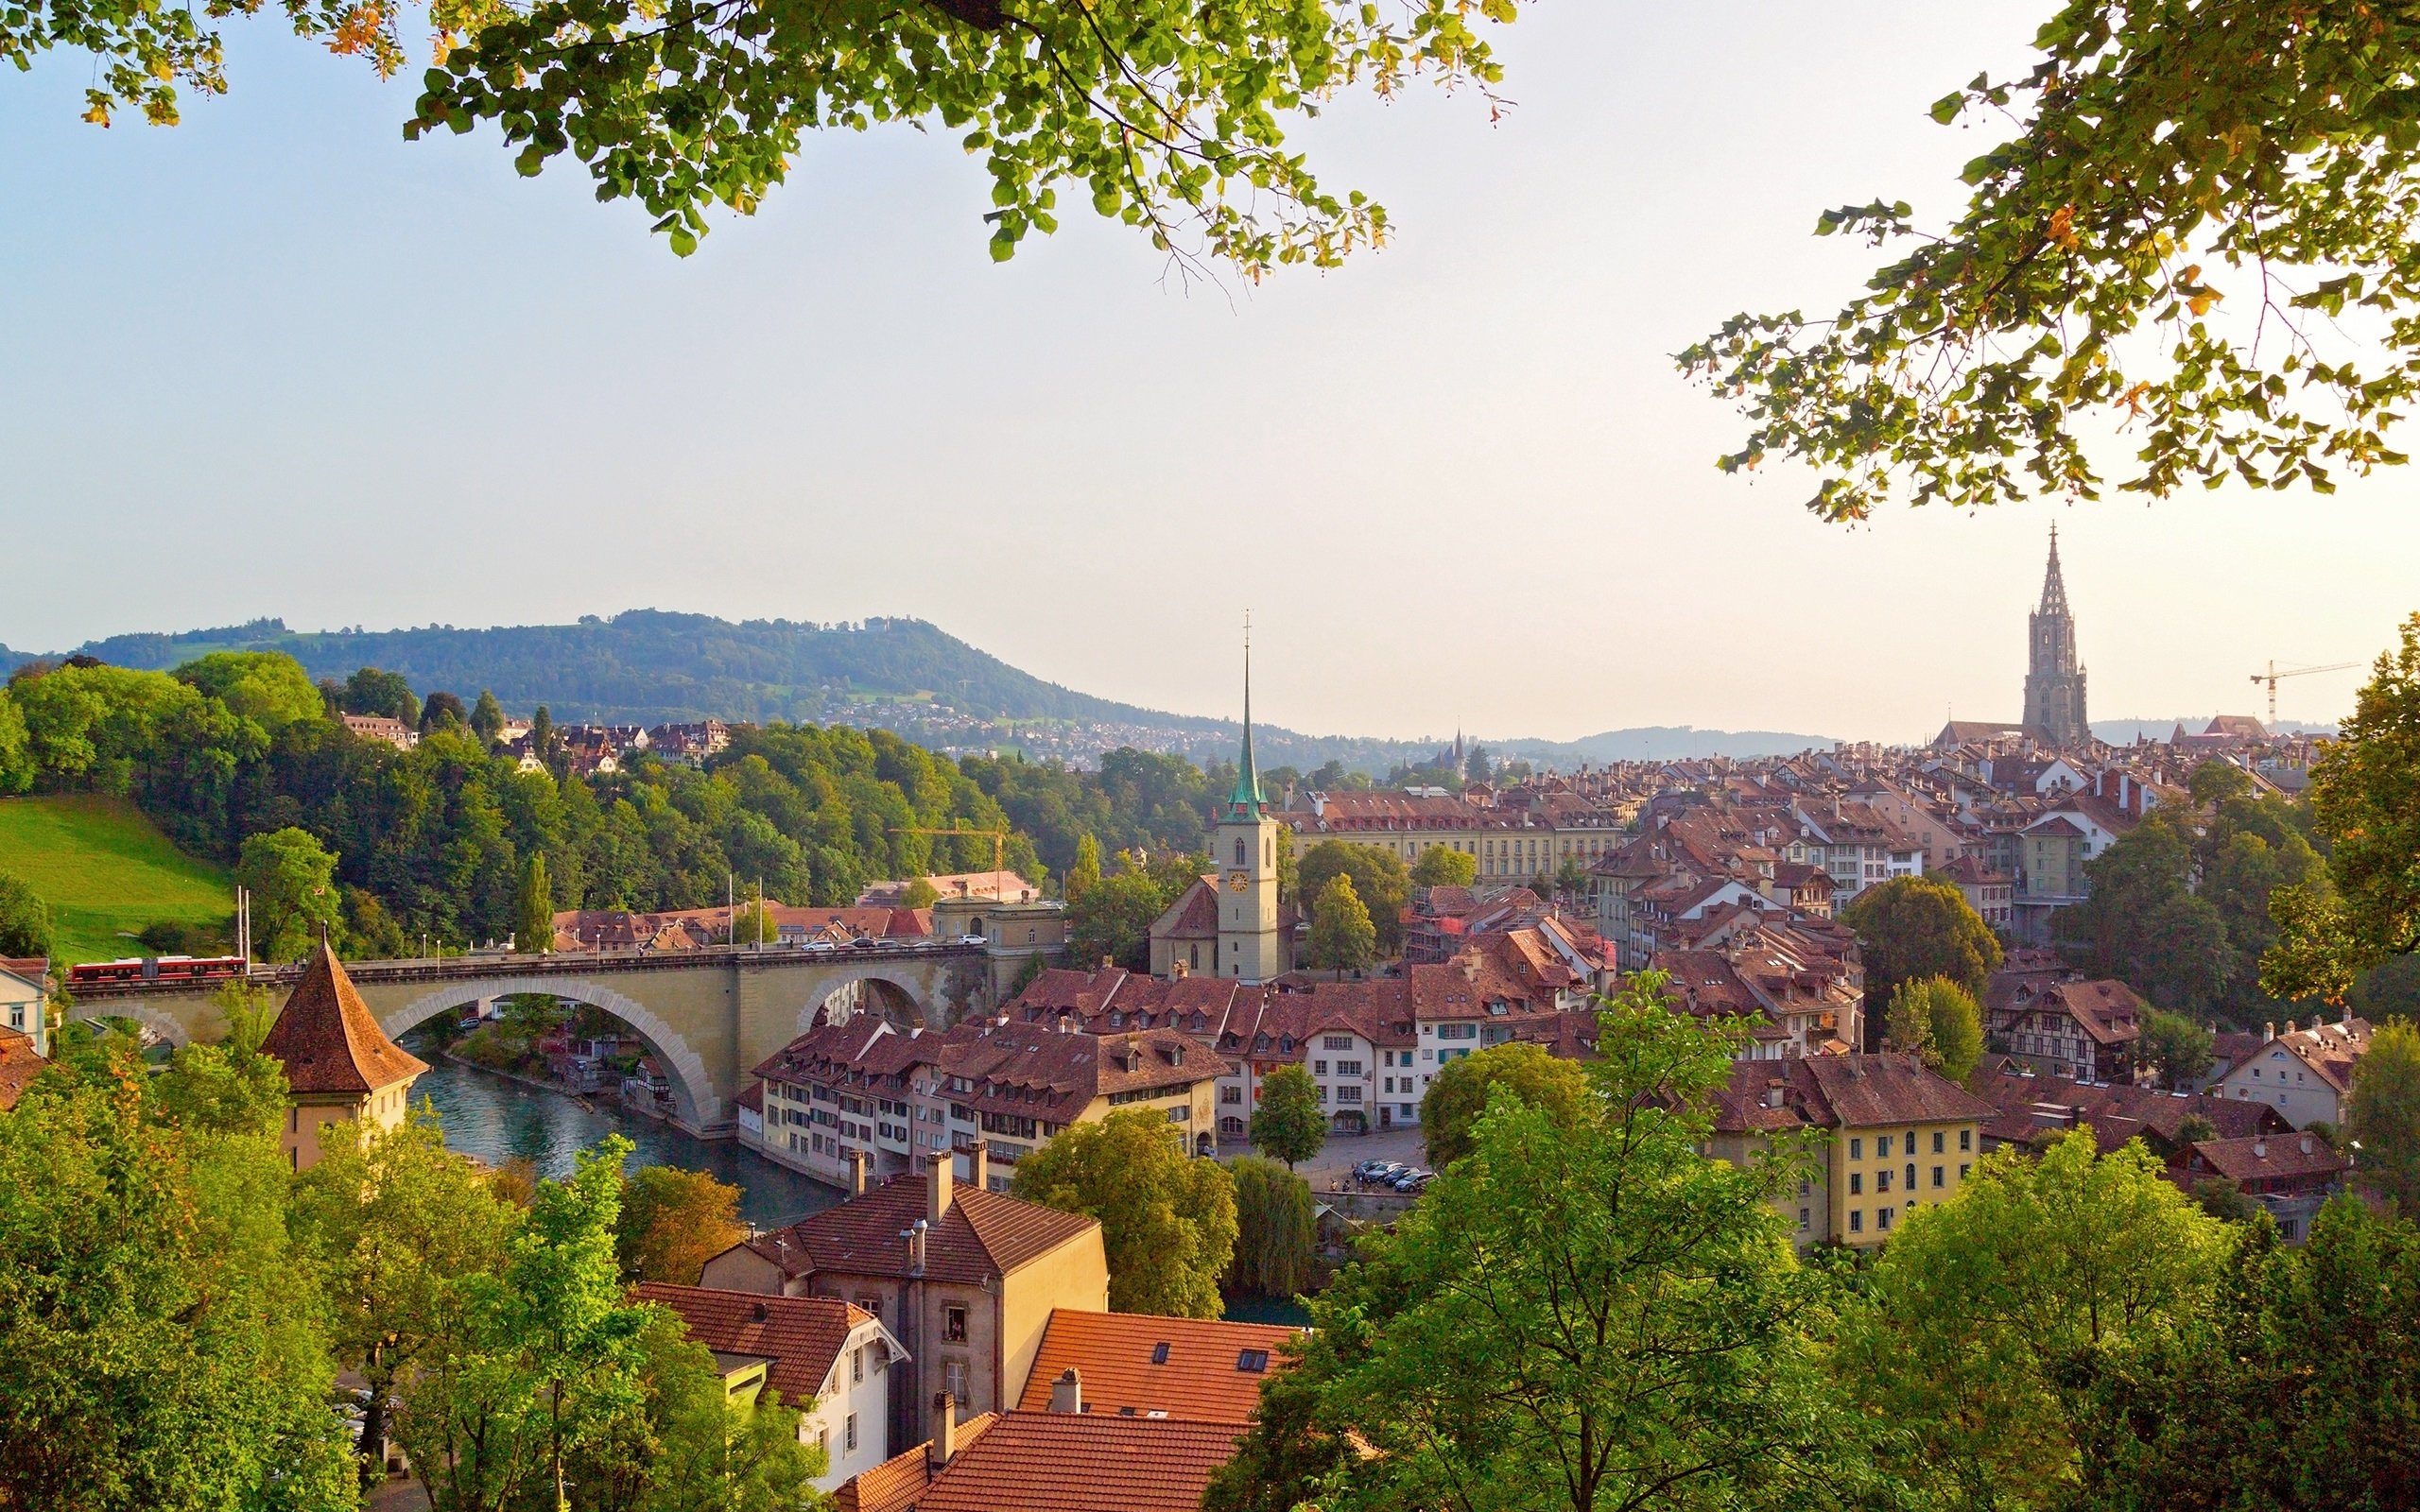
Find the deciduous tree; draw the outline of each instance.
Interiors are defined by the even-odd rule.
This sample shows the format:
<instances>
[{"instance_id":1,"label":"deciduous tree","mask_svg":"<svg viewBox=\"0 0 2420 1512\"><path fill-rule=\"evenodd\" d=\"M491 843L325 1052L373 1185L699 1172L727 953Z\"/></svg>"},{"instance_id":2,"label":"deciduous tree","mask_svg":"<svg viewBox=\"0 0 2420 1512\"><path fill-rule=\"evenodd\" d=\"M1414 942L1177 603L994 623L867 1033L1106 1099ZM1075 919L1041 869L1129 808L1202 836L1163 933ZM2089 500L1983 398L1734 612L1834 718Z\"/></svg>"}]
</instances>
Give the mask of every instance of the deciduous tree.
<instances>
[{"instance_id":1,"label":"deciduous tree","mask_svg":"<svg viewBox=\"0 0 2420 1512\"><path fill-rule=\"evenodd\" d=\"M2103 1353L2170 1331L2206 1304L2226 1255L2225 1231L2171 1183L2138 1143L2100 1158L2089 1129L2063 1135L2039 1157L2007 1149L1983 1158L1954 1201L1909 1208L1872 1273L1867 1301L1850 1312L1840 1359L1841 1377L1870 1416L1900 1430L1890 1469L1918 1497L1956 1505L2048 1506L2073 1487L2089 1422L2091 1373Z\"/></svg>"},{"instance_id":2,"label":"deciduous tree","mask_svg":"<svg viewBox=\"0 0 2420 1512\"><path fill-rule=\"evenodd\" d=\"M514 944L522 954L551 954L555 943L554 902L544 853L531 853L525 868L515 908Z\"/></svg>"},{"instance_id":3,"label":"deciduous tree","mask_svg":"<svg viewBox=\"0 0 2420 1512\"><path fill-rule=\"evenodd\" d=\"M1742 406L1751 429L1726 470L1795 458L1821 479L1809 507L1830 520L1863 518L1903 484L1914 502L1975 507L2043 493L2094 497L2102 484L2087 438L2115 422L2128 428L2125 490L2160 497L2188 484L2333 489L2336 477L2402 461L2388 434L2420 387L2420 263L2410 254L2420 209L2420 154L2394 84L2412 72L2420 33L2405 16L2358 5L2285 6L2066 0L2036 33L2032 64L2003 78L1981 75L1932 106L1938 122L2009 127L1967 164L1964 212L1935 232L1904 204L1879 201L1824 212L1816 228L1898 249L1834 316L1738 316L1679 358L1682 367Z\"/></svg>"},{"instance_id":4,"label":"deciduous tree","mask_svg":"<svg viewBox=\"0 0 2420 1512\"><path fill-rule=\"evenodd\" d=\"M47 902L16 874L0 868L0 956L22 958L48 956L53 947L51 917Z\"/></svg>"},{"instance_id":5,"label":"deciduous tree","mask_svg":"<svg viewBox=\"0 0 2420 1512\"><path fill-rule=\"evenodd\" d=\"M1079 835L1074 861L1066 871L1063 894L1070 903L1077 901L1101 881L1100 851L1098 843L1090 832Z\"/></svg>"},{"instance_id":6,"label":"deciduous tree","mask_svg":"<svg viewBox=\"0 0 2420 1512\"><path fill-rule=\"evenodd\" d=\"M1899 877L1865 889L1841 911L1841 919L1856 931L1863 946L1868 1000L1889 1003L1902 982L1927 977L1945 977L1979 1000L1989 973L2000 964L2003 953L1996 938L1954 883L1932 877Z\"/></svg>"},{"instance_id":7,"label":"deciduous tree","mask_svg":"<svg viewBox=\"0 0 2420 1512\"><path fill-rule=\"evenodd\" d=\"M1296 883L1302 897L1309 901L1310 917L1316 925L1320 899L1331 879L1340 874L1351 877L1354 892L1374 925L1376 949L1382 959L1399 954L1402 947L1401 911L1409 899L1409 874L1403 862L1392 853L1372 846L1328 839L1307 849L1296 865Z\"/></svg>"},{"instance_id":8,"label":"deciduous tree","mask_svg":"<svg viewBox=\"0 0 2420 1512\"><path fill-rule=\"evenodd\" d=\"M2371 1191L2393 1201L2402 1216L2420 1219L2420 1032L2408 1022L2389 1022L2376 1028L2369 1050L2356 1063L2344 1137L2358 1147L2357 1179Z\"/></svg>"},{"instance_id":9,"label":"deciduous tree","mask_svg":"<svg viewBox=\"0 0 2420 1512\"><path fill-rule=\"evenodd\" d=\"M343 1368L359 1373L368 1388L358 1449L364 1484L382 1471L379 1459L397 1383L427 1352L456 1340L466 1326L476 1287L500 1276L522 1216L519 1209L493 1193L485 1177L463 1158L446 1151L435 1113L425 1106L389 1129L358 1123L331 1124L323 1130L320 1160L296 1182L294 1204L296 1238L324 1279L334 1356Z\"/></svg>"},{"instance_id":10,"label":"deciduous tree","mask_svg":"<svg viewBox=\"0 0 2420 1512\"><path fill-rule=\"evenodd\" d=\"M1447 886L1469 887L1477 879L1477 857L1447 845L1435 845L1423 851L1411 868L1410 879L1413 885L1426 887Z\"/></svg>"},{"instance_id":11,"label":"deciduous tree","mask_svg":"<svg viewBox=\"0 0 2420 1512\"><path fill-rule=\"evenodd\" d=\"M2356 711L2313 767L2309 799L2318 830L2329 842L2326 868L2332 890L2305 885L2279 889L2272 906L2284 936L2262 962L2261 984L2276 997L2343 997L2362 971L2420 953L2420 871L2411 862L2420 852L2420 613L2403 625L2399 648L2379 656L2371 680L2358 695Z\"/></svg>"},{"instance_id":12,"label":"deciduous tree","mask_svg":"<svg viewBox=\"0 0 2420 1512\"><path fill-rule=\"evenodd\" d=\"M1983 1042L1979 1005L1959 984L1943 977L1928 977L1902 983L1892 996L1886 1014L1885 1041L1891 1048L1921 1056L1927 1065L1951 1080L1963 1083L1981 1057Z\"/></svg>"},{"instance_id":13,"label":"deciduous tree","mask_svg":"<svg viewBox=\"0 0 2420 1512\"><path fill-rule=\"evenodd\" d=\"M1310 1283L1315 1244L1315 1201L1307 1182L1288 1168L1269 1160L1248 1156L1231 1163L1238 1232L1226 1285L1233 1292L1284 1299L1305 1292Z\"/></svg>"},{"instance_id":14,"label":"deciduous tree","mask_svg":"<svg viewBox=\"0 0 2420 1512\"><path fill-rule=\"evenodd\" d=\"M1237 1234L1233 1178L1216 1160L1188 1153L1186 1132L1154 1108L1132 1108L1069 1125L1032 1155L1018 1161L1012 1190L1015 1196L1099 1219L1109 1265L1111 1310L1215 1319L1224 1312L1218 1285L1229 1268Z\"/></svg>"},{"instance_id":15,"label":"deciduous tree","mask_svg":"<svg viewBox=\"0 0 2420 1512\"><path fill-rule=\"evenodd\" d=\"M341 899L334 879L337 861L311 833L292 826L245 838L235 871L236 880L251 892L255 954L270 962L288 962L299 958L327 931L333 931L339 922Z\"/></svg>"},{"instance_id":16,"label":"deciduous tree","mask_svg":"<svg viewBox=\"0 0 2420 1512\"><path fill-rule=\"evenodd\" d=\"M1303 1065L1289 1064L1277 1067L1261 1078L1260 1098L1249 1124L1251 1144L1270 1158L1283 1161L1288 1169L1315 1156L1323 1145L1327 1125L1317 1085Z\"/></svg>"},{"instance_id":17,"label":"deciduous tree","mask_svg":"<svg viewBox=\"0 0 2420 1512\"><path fill-rule=\"evenodd\" d=\"M2154 1008L2146 1013L2136 1046L2137 1057L2155 1069L2161 1080L2172 1090L2207 1073L2213 1061L2215 1038L2211 1030L2188 1018Z\"/></svg>"},{"instance_id":18,"label":"deciduous tree","mask_svg":"<svg viewBox=\"0 0 2420 1512\"><path fill-rule=\"evenodd\" d=\"M1543 1112L1558 1126L1570 1125L1590 1114L1592 1094L1589 1076L1577 1062L1555 1058L1540 1046L1515 1042L1485 1049L1450 1060L1439 1069L1422 1095L1420 1116L1428 1164L1442 1171L1473 1151L1475 1130L1498 1090Z\"/></svg>"},{"instance_id":19,"label":"deciduous tree","mask_svg":"<svg viewBox=\"0 0 2420 1512\"><path fill-rule=\"evenodd\" d=\"M1340 871L1328 879L1314 904L1308 945L1311 965L1339 972L1366 969L1376 961L1376 933L1371 917L1355 889L1351 875Z\"/></svg>"},{"instance_id":20,"label":"deciduous tree","mask_svg":"<svg viewBox=\"0 0 2420 1512\"><path fill-rule=\"evenodd\" d=\"M1799 1263L1773 1200L1799 1169L1796 1154L1738 1165L1703 1158L1714 1093L1729 1077L1734 1042L1720 1030L1666 1010L1652 980L1606 1012L1590 1116L1567 1127L1541 1108L1501 1098L1478 1126L1473 1154L1443 1175L1389 1236L1372 1237L1331 1291L1310 1300L1316 1329L1287 1392L1260 1418L1205 1503L1212 1508L1471 1506L1545 1508L1804 1506L1857 1494L1860 1431L1824 1378L1811 1332L1824 1321L1827 1287Z\"/></svg>"},{"instance_id":21,"label":"deciduous tree","mask_svg":"<svg viewBox=\"0 0 2420 1512\"><path fill-rule=\"evenodd\" d=\"M622 1274L630 1280L696 1285L705 1261L747 1237L748 1230L738 1218L739 1189L720 1181L708 1173L664 1165L644 1166L625 1178L615 1229L615 1252Z\"/></svg>"}]
</instances>

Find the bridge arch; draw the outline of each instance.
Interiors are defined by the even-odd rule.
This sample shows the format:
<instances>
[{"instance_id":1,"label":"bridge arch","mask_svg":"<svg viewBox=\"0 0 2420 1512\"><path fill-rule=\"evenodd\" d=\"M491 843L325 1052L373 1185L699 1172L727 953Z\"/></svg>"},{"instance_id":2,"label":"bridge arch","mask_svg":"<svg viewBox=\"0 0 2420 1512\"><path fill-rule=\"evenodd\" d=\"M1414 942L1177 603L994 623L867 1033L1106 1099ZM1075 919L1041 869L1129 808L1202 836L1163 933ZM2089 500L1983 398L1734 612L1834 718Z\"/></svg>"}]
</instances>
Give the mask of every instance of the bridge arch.
<instances>
[{"instance_id":1,"label":"bridge arch","mask_svg":"<svg viewBox=\"0 0 2420 1512\"><path fill-rule=\"evenodd\" d=\"M917 982L913 973L899 971L891 963L869 962L836 970L818 978L795 1010L793 1034L804 1034L818 1025L833 998L852 989L887 988L895 999L871 1007L861 1005L859 1011L880 1011L896 1028L947 1028L947 1007L936 984ZM912 1012L906 1022L895 1009L897 1001L903 1001Z\"/></svg>"},{"instance_id":2,"label":"bridge arch","mask_svg":"<svg viewBox=\"0 0 2420 1512\"><path fill-rule=\"evenodd\" d=\"M601 984L579 977L532 974L524 976L452 981L381 1017L380 1025L390 1038L398 1038L438 1015L483 999L522 995L547 995L590 1005L616 1017L637 1034L670 1077L680 1122L692 1130L708 1129L730 1114L702 1058L670 1024L641 1002Z\"/></svg>"}]
</instances>

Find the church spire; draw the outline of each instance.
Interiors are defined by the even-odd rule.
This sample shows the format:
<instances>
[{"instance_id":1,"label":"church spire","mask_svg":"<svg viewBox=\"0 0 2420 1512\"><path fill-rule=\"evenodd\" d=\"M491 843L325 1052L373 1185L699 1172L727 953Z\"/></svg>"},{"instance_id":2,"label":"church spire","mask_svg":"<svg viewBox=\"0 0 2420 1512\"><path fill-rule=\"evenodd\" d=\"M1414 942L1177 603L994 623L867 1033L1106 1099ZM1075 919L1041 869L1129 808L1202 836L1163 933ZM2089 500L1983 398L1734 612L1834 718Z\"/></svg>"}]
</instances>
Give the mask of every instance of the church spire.
<instances>
[{"instance_id":1,"label":"church spire","mask_svg":"<svg viewBox=\"0 0 2420 1512\"><path fill-rule=\"evenodd\" d=\"M2057 527L2055 522L2050 526L2049 547L2043 594L2039 613L2064 615L2069 613L2058 553Z\"/></svg>"},{"instance_id":2,"label":"church spire","mask_svg":"<svg viewBox=\"0 0 2420 1512\"><path fill-rule=\"evenodd\" d=\"M1231 799L1231 812L1234 816L1256 819L1260 816L1263 799L1257 778L1253 744L1250 695L1250 622L1248 611L1245 619L1243 732L1236 785Z\"/></svg>"}]
</instances>

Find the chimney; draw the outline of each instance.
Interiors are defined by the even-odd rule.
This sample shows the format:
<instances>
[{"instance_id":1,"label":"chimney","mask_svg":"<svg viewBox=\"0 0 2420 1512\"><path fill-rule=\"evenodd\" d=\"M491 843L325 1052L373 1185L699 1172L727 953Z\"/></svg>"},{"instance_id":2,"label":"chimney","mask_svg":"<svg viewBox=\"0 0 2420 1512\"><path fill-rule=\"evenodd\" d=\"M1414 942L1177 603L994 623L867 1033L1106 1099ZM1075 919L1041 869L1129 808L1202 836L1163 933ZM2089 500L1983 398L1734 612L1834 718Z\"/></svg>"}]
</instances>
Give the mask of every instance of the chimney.
<instances>
[{"instance_id":1,"label":"chimney","mask_svg":"<svg viewBox=\"0 0 2420 1512\"><path fill-rule=\"evenodd\" d=\"M2305 1156L2308 1156L2312 1153L2313 1143L2312 1138L2306 1133L2299 1141L2300 1153Z\"/></svg>"},{"instance_id":2,"label":"chimney","mask_svg":"<svg viewBox=\"0 0 2420 1512\"><path fill-rule=\"evenodd\" d=\"M2264 1042L2273 1041L2276 1038L2275 1025L2273 1022L2264 1023Z\"/></svg>"},{"instance_id":3,"label":"chimney","mask_svg":"<svg viewBox=\"0 0 2420 1512\"><path fill-rule=\"evenodd\" d=\"M1080 1379L1078 1369L1071 1365L1053 1382L1049 1412L1056 1414L1078 1415L1083 1411Z\"/></svg>"},{"instance_id":4,"label":"chimney","mask_svg":"<svg viewBox=\"0 0 2420 1512\"><path fill-rule=\"evenodd\" d=\"M1785 1086L1782 1080L1774 1079L1767 1082L1765 1100L1765 1108L1778 1109L1784 1106L1785 1096Z\"/></svg>"},{"instance_id":5,"label":"chimney","mask_svg":"<svg viewBox=\"0 0 2420 1512\"><path fill-rule=\"evenodd\" d=\"M2288 1037L2291 1037L2297 1032L2295 1021L2290 1019L2286 1023L2286 1033Z\"/></svg>"},{"instance_id":6,"label":"chimney","mask_svg":"<svg viewBox=\"0 0 2420 1512\"><path fill-rule=\"evenodd\" d=\"M1115 966L1114 956L1104 955L1100 961L1100 971L1114 970Z\"/></svg>"},{"instance_id":7,"label":"chimney","mask_svg":"<svg viewBox=\"0 0 2420 1512\"><path fill-rule=\"evenodd\" d=\"M1188 968L1185 962L1180 961L1171 961L1170 975L1171 980L1184 980L1188 974Z\"/></svg>"},{"instance_id":8,"label":"chimney","mask_svg":"<svg viewBox=\"0 0 2420 1512\"><path fill-rule=\"evenodd\" d=\"M948 1211L952 1201L955 1156L947 1149L931 1153L928 1157L928 1198L926 1222L937 1226Z\"/></svg>"},{"instance_id":9,"label":"chimney","mask_svg":"<svg viewBox=\"0 0 2420 1512\"><path fill-rule=\"evenodd\" d=\"M869 1152L861 1149L852 1149L848 1155L850 1169L850 1186L853 1196L864 1196L870 1186L869 1170L871 1162Z\"/></svg>"},{"instance_id":10,"label":"chimney","mask_svg":"<svg viewBox=\"0 0 2420 1512\"><path fill-rule=\"evenodd\" d=\"M1075 1017L1070 1013L1063 1011L1058 1017L1057 1031L1062 1034L1073 1034L1077 1032L1077 1024Z\"/></svg>"},{"instance_id":11,"label":"chimney","mask_svg":"<svg viewBox=\"0 0 2420 1512\"><path fill-rule=\"evenodd\" d=\"M971 1186L977 1190L989 1191L988 1154L988 1141L977 1140L971 1145L969 1158L970 1161Z\"/></svg>"},{"instance_id":12,"label":"chimney","mask_svg":"<svg viewBox=\"0 0 2420 1512\"><path fill-rule=\"evenodd\" d=\"M2267 1156L2267 1147L2265 1140L2256 1139L2252 1149L2256 1159L2265 1160Z\"/></svg>"},{"instance_id":13,"label":"chimney","mask_svg":"<svg viewBox=\"0 0 2420 1512\"><path fill-rule=\"evenodd\" d=\"M937 1419L927 1456L936 1469L945 1468L952 1462L957 1445L957 1402L952 1393L942 1392L934 1398Z\"/></svg>"}]
</instances>

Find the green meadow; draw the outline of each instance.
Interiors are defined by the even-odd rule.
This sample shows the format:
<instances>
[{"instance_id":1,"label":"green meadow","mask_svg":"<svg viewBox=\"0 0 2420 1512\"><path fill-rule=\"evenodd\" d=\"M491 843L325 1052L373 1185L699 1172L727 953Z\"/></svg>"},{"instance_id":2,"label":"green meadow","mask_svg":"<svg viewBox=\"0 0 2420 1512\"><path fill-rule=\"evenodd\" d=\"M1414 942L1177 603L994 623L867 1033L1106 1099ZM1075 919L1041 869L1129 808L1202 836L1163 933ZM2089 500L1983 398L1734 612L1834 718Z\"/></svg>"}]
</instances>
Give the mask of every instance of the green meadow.
<instances>
[{"instance_id":1,"label":"green meadow","mask_svg":"<svg viewBox=\"0 0 2420 1512\"><path fill-rule=\"evenodd\" d=\"M225 926L233 915L232 883L221 869L182 852L128 800L88 796L53 796L0 799L0 868L16 873L48 902L52 911L55 955L71 963L141 954L138 942L119 936L160 921Z\"/></svg>"}]
</instances>

